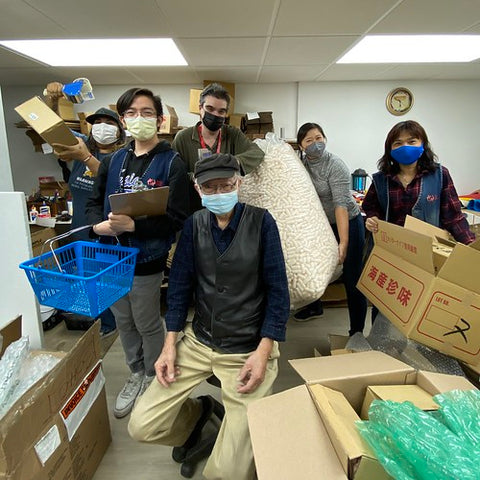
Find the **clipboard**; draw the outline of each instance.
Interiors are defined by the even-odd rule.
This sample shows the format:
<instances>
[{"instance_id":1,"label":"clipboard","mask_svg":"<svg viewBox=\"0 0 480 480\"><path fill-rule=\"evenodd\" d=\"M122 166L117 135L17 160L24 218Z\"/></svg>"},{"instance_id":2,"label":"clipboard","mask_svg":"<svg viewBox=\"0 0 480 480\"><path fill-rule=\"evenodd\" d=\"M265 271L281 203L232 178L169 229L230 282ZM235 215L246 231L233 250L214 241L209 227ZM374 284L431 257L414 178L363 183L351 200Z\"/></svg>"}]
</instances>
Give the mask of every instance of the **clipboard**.
<instances>
[{"instance_id":1,"label":"clipboard","mask_svg":"<svg viewBox=\"0 0 480 480\"><path fill-rule=\"evenodd\" d=\"M127 193L109 194L109 199L112 213L117 214L123 214L132 217L165 215L166 211L169 193L169 187L165 186L156 188Z\"/></svg>"}]
</instances>

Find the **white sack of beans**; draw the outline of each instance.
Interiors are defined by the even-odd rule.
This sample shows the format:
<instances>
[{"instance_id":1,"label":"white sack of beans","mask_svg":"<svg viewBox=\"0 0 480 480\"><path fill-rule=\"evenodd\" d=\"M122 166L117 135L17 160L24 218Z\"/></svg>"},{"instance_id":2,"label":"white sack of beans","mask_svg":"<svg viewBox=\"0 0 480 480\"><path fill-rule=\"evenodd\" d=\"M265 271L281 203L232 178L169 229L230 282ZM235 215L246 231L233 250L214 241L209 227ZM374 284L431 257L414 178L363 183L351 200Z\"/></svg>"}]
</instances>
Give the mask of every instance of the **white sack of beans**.
<instances>
[{"instance_id":1,"label":"white sack of beans","mask_svg":"<svg viewBox=\"0 0 480 480\"><path fill-rule=\"evenodd\" d=\"M279 139L273 134L267 134L266 139L258 139L254 141L265 153L264 159L257 169L244 177L239 193L240 201L256 206L268 209L275 219L279 230L286 266L292 310L297 309L321 297L333 276L338 276L338 245L320 201L309 175L296 153L290 145Z\"/></svg>"}]
</instances>

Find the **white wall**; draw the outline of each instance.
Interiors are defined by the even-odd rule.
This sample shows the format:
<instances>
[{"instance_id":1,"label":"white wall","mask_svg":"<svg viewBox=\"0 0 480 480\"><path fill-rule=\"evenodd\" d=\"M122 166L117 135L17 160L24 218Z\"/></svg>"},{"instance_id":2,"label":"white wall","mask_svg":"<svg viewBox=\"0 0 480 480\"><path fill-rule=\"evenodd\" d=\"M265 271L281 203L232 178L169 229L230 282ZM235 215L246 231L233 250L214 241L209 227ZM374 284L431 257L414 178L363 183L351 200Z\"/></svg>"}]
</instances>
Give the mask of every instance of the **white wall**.
<instances>
[{"instance_id":1,"label":"white wall","mask_svg":"<svg viewBox=\"0 0 480 480\"><path fill-rule=\"evenodd\" d=\"M450 170L459 193L466 194L480 187L480 176L477 165L477 155L480 150L480 86L478 81L401 82L335 82L268 84L236 84L235 112L240 113L251 111L272 111L276 134L283 128L284 138L295 138L297 127L308 121L320 123L325 129L328 139L328 148L342 157L352 171L360 167L371 173L376 172L376 162L382 154L386 134L395 123L408 118L419 121L425 128L435 151L441 162ZM53 156L33 152L33 147L24 130L13 127L21 119L12 108L34 95L40 94L45 85L37 87L4 87L5 118L12 166L13 182L16 189L28 193L38 185L38 176L55 175L61 179L60 170ZM189 113L189 88L201 88L201 85L148 85L153 91L161 96L164 103L174 106L179 117L179 124L185 126L193 125L199 117ZM385 99L390 89L403 85L413 92L416 100L412 109L406 116L396 117L388 113L385 107ZM77 111L93 111L98 108L112 103L131 85L94 87L95 100L75 107Z\"/></svg>"},{"instance_id":2,"label":"white wall","mask_svg":"<svg viewBox=\"0 0 480 480\"><path fill-rule=\"evenodd\" d=\"M0 238L0 256L2 264L0 271L0 328L2 328L19 315L22 315L22 335L29 335L30 345L34 348L42 348L43 333L38 303L24 271L19 268L19 264L32 257L32 252L26 206L23 193L19 192L0 192L0 203L2 207L2 234Z\"/></svg>"},{"instance_id":3,"label":"white wall","mask_svg":"<svg viewBox=\"0 0 480 480\"><path fill-rule=\"evenodd\" d=\"M364 168L369 174L376 171L376 162L383 154L384 144L387 133L397 122L409 119L418 121L425 129L433 149L439 159L450 171L459 194L466 194L480 187L480 170L478 166L480 154L480 86L478 81L403 82L351 82L305 83L299 85L298 106L298 125L312 121L321 124L327 136L329 150L339 155L345 161L352 171L357 168ZM399 117L393 116L386 110L385 99L389 91L398 86L408 87L414 95L414 106L407 114Z\"/></svg>"},{"instance_id":4,"label":"white wall","mask_svg":"<svg viewBox=\"0 0 480 480\"><path fill-rule=\"evenodd\" d=\"M7 138L5 119L3 106L2 91L0 86L0 191L13 191L13 182Z\"/></svg>"}]
</instances>

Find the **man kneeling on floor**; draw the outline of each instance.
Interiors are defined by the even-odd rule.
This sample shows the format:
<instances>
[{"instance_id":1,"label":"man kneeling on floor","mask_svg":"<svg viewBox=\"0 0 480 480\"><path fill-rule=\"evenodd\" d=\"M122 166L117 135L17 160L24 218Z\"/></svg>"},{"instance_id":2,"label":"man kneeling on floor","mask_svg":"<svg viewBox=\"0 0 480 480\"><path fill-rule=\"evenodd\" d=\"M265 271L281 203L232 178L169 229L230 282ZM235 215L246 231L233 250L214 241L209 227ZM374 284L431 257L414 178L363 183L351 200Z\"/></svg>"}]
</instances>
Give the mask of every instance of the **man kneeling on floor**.
<instances>
[{"instance_id":1,"label":"man kneeling on floor","mask_svg":"<svg viewBox=\"0 0 480 480\"><path fill-rule=\"evenodd\" d=\"M155 365L157 379L136 402L128 427L130 435L136 440L174 446L192 447L199 441L202 429L212 414L215 399L207 395L196 399L188 397L195 387L213 374L220 380L225 414L215 445L203 472L207 479L250 480L256 477L246 413L248 404L271 393L273 384L278 372L278 341L284 341L289 309L289 297L284 259L276 222L268 211L238 202L238 191L240 187L239 165L235 157L229 154L215 154L197 162L194 173L197 190L205 207L187 219L175 253L169 277L166 320L167 334L163 349ZM195 293L195 310L192 324L186 322L192 292ZM184 334L177 343L181 330Z\"/></svg>"}]
</instances>

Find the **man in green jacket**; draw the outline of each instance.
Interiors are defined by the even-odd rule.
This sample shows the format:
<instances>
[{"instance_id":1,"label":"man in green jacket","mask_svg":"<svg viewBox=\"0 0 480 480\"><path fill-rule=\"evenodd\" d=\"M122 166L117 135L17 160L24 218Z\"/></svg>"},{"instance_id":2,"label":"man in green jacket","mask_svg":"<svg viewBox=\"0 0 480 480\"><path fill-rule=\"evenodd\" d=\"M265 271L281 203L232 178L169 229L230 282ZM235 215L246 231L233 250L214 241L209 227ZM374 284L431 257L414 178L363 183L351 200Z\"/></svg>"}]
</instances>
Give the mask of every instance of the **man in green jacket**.
<instances>
[{"instance_id":1,"label":"man in green jacket","mask_svg":"<svg viewBox=\"0 0 480 480\"><path fill-rule=\"evenodd\" d=\"M248 139L238 128L225 124L230 103L230 95L220 84L212 83L204 88L201 94L199 103L200 121L194 126L182 130L177 133L171 147L178 152L187 165L187 171L193 174L195 163L200 159L215 153L228 153L234 155L239 161L242 174L247 174L254 170L263 160L264 152L255 144ZM192 181L190 196L191 213L202 208L198 196L195 192Z\"/></svg>"}]
</instances>

